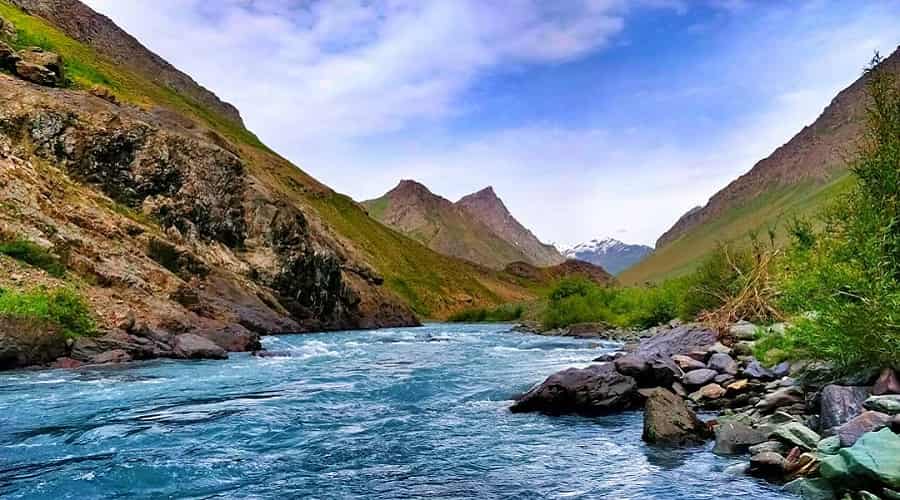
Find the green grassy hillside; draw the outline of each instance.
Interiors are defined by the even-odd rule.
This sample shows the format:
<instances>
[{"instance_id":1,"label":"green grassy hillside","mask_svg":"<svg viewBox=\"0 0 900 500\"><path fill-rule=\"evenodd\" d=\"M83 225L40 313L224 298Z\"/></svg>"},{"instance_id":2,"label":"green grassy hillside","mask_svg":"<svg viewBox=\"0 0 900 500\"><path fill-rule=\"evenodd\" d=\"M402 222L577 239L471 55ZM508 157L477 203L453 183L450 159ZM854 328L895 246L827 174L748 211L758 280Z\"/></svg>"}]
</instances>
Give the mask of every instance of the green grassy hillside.
<instances>
[{"instance_id":1,"label":"green grassy hillside","mask_svg":"<svg viewBox=\"0 0 900 500\"><path fill-rule=\"evenodd\" d=\"M793 186L774 189L732 209L710 223L701 225L674 241L658 249L644 260L621 274L618 279L625 284L640 284L648 282L659 282L665 279L684 275L695 269L701 261L722 243L739 243L754 234L767 239L770 230L774 231L777 243L783 241L788 223L794 216L811 216L841 193L846 191L854 181L848 173L843 173L826 182L809 181Z\"/></svg>"}]
</instances>

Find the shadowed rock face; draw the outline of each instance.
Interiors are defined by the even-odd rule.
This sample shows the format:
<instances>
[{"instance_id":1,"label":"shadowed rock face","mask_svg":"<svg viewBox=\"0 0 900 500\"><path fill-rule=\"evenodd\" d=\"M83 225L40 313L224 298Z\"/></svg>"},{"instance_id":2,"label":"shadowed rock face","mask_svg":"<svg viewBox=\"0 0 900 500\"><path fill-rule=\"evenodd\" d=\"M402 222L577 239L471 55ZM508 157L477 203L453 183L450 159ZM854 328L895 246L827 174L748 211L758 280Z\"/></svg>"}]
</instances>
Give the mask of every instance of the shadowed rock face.
<instances>
[{"instance_id":1,"label":"shadowed rock face","mask_svg":"<svg viewBox=\"0 0 900 500\"><path fill-rule=\"evenodd\" d=\"M0 370L15 368L50 362L66 354L66 345L64 337L56 327L44 321L0 316Z\"/></svg>"}]
</instances>

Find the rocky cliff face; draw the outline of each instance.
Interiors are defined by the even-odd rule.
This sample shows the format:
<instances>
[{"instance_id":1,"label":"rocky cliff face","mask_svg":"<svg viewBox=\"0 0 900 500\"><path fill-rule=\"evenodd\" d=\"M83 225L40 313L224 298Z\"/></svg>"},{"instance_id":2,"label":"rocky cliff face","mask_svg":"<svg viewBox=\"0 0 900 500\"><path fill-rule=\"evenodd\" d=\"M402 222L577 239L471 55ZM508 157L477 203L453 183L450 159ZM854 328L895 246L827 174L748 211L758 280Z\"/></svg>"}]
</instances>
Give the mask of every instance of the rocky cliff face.
<instances>
[{"instance_id":1,"label":"rocky cliff face","mask_svg":"<svg viewBox=\"0 0 900 500\"><path fill-rule=\"evenodd\" d=\"M77 0L9 0L14 4L30 13L44 18L73 38L89 46L118 64L131 68L147 79L158 83L198 102L217 113L242 126L243 122L237 109L194 81L191 77L180 71L166 61L143 46L140 42L120 28L105 16L97 13Z\"/></svg>"},{"instance_id":2,"label":"rocky cliff face","mask_svg":"<svg viewBox=\"0 0 900 500\"><path fill-rule=\"evenodd\" d=\"M464 198L455 204L444 198L433 194L426 186L411 180L403 180L393 189L380 198L363 202L372 217L389 226L416 239L439 253L460 258L494 269L502 269L511 262L523 261L540 266L562 263L563 259L552 246L541 244L533 234L516 221L490 189Z\"/></svg>"},{"instance_id":3,"label":"rocky cliff face","mask_svg":"<svg viewBox=\"0 0 900 500\"><path fill-rule=\"evenodd\" d=\"M556 248L541 242L534 234L515 219L502 201L496 194L491 186L482 190L464 197L455 204L475 219L480 221L506 242L513 244L526 256L528 262L538 266L549 266L561 264L565 261Z\"/></svg>"},{"instance_id":4,"label":"rocky cliff face","mask_svg":"<svg viewBox=\"0 0 900 500\"><path fill-rule=\"evenodd\" d=\"M563 255L569 259L575 259L591 263L601 267L614 275L616 275L639 262L654 250L650 247L643 245L630 245L611 238L595 240L577 245L564 251Z\"/></svg>"},{"instance_id":5,"label":"rocky cliff face","mask_svg":"<svg viewBox=\"0 0 900 500\"><path fill-rule=\"evenodd\" d=\"M714 195L704 207L691 211L680 218L675 225L657 240L656 249L661 248L697 227L714 221L729 210L776 188L793 185L806 181L824 181L847 168L845 158L853 151L855 143L860 136L864 117L867 77L863 76L837 95L813 124L806 127L768 157L758 163L748 172ZM900 49L881 62L881 68L900 75Z\"/></svg>"}]
</instances>

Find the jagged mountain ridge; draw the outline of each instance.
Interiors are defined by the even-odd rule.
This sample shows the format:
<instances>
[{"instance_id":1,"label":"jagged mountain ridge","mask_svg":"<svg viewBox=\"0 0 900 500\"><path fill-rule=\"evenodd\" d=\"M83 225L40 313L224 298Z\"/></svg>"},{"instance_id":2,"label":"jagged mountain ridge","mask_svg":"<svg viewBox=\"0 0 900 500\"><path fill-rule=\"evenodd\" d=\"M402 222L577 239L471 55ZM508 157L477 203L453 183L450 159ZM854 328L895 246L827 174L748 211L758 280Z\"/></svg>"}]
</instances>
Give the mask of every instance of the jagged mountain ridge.
<instances>
[{"instance_id":1,"label":"jagged mountain ridge","mask_svg":"<svg viewBox=\"0 0 900 500\"><path fill-rule=\"evenodd\" d=\"M674 225L658 239L654 254L622 275L622 280L633 283L659 279L688 271L720 242L735 241L746 237L750 232L764 232L773 226L782 234L786 219L795 215L810 215L851 184L846 158L852 155L863 130L868 76L864 74L835 96L813 123L805 127L768 157L758 162L746 173L712 196L706 205L696 208L681 216ZM879 63L879 68L900 76L900 49Z\"/></svg>"},{"instance_id":2,"label":"jagged mountain ridge","mask_svg":"<svg viewBox=\"0 0 900 500\"><path fill-rule=\"evenodd\" d=\"M563 256L569 259L575 259L591 263L603 268L613 275L617 275L640 261L652 252L654 248L644 245L631 245L612 238L595 239L588 242L579 244L562 252Z\"/></svg>"},{"instance_id":3,"label":"jagged mountain ridge","mask_svg":"<svg viewBox=\"0 0 900 500\"><path fill-rule=\"evenodd\" d=\"M560 265L564 260L552 246L543 245L534 235L515 220L490 187L463 198L455 203L433 193L425 186L413 180L401 180L397 186L379 198L361 202L373 218L421 242L439 253L464 259L497 270L503 269L510 263L521 261L538 266Z\"/></svg>"}]
</instances>

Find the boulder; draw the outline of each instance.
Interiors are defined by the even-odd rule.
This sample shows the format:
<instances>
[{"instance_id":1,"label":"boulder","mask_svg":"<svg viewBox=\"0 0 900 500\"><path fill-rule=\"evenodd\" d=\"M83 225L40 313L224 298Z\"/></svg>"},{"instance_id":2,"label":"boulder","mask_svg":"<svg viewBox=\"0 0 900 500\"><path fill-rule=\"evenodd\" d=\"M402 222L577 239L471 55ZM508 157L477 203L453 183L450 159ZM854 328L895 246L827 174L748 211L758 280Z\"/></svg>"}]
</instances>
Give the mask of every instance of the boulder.
<instances>
[{"instance_id":1,"label":"boulder","mask_svg":"<svg viewBox=\"0 0 900 500\"><path fill-rule=\"evenodd\" d=\"M739 340L752 340L755 338L758 327L751 323L745 321L741 321L734 324L729 328L729 333L732 338Z\"/></svg>"},{"instance_id":2,"label":"boulder","mask_svg":"<svg viewBox=\"0 0 900 500\"><path fill-rule=\"evenodd\" d=\"M687 372L682 378L682 384L689 386L701 386L710 382L714 379L717 374L717 372L711 369L705 368Z\"/></svg>"},{"instance_id":3,"label":"boulder","mask_svg":"<svg viewBox=\"0 0 900 500\"><path fill-rule=\"evenodd\" d=\"M100 336L87 338L83 337L76 339L71 348L71 357L79 361L90 363L97 363L94 358L107 351L120 350L125 352L133 359L151 359L158 356L154 342L146 338L130 335L120 330L111 330Z\"/></svg>"},{"instance_id":4,"label":"boulder","mask_svg":"<svg viewBox=\"0 0 900 500\"><path fill-rule=\"evenodd\" d=\"M751 456L767 452L773 452L783 456L789 452L791 448L779 441L771 440L755 445L749 447L748 451Z\"/></svg>"},{"instance_id":5,"label":"boulder","mask_svg":"<svg viewBox=\"0 0 900 500\"><path fill-rule=\"evenodd\" d=\"M774 452L764 452L751 456L750 463L749 474L759 477L768 478L781 478L784 474L785 458L779 454Z\"/></svg>"},{"instance_id":6,"label":"boulder","mask_svg":"<svg viewBox=\"0 0 900 500\"><path fill-rule=\"evenodd\" d=\"M724 386L729 384L734 380L734 376L724 373L716 376L713 380L714 383Z\"/></svg>"},{"instance_id":7,"label":"boulder","mask_svg":"<svg viewBox=\"0 0 900 500\"><path fill-rule=\"evenodd\" d=\"M720 373L732 375L736 375L738 372L738 365L728 354L722 353L714 353L710 358L707 364L708 367Z\"/></svg>"},{"instance_id":8,"label":"boulder","mask_svg":"<svg viewBox=\"0 0 900 500\"><path fill-rule=\"evenodd\" d=\"M57 326L46 321L35 319L0 315L0 370L17 368L49 363L66 355L67 347L65 338Z\"/></svg>"},{"instance_id":9,"label":"boulder","mask_svg":"<svg viewBox=\"0 0 900 500\"><path fill-rule=\"evenodd\" d=\"M657 388L651 390L645 406L643 436L643 440L652 444L681 445L692 443L702 443L711 436L707 425L703 422L685 405L684 400L666 389Z\"/></svg>"},{"instance_id":10,"label":"boulder","mask_svg":"<svg viewBox=\"0 0 900 500\"><path fill-rule=\"evenodd\" d=\"M778 364L771 369L776 378L780 378L788 376L791 372L791 362L785 361Z\"/></svg>"},{"instance_id":11,"label":"boulder","mask_svg":"<svg viewBox=\"0 0 900 500\"><path fill-rule=\"evenodd\" d=\"M863 405L865 409L879 412L890 415L896 415L900 414L900 395L896 394L887 394L889 395L873 396L868 398L864 401Z\"/></svg>"},{"instance_id":12,"label":"boulder","mask_svg":"<svg viewBox=\"0 0 900 500\"><path fill-rule=\"evenodd\" d=\"M202 336L210 340L226 351L231 352L249 352L261 350L262 348L259 335L238 324L228 324L219 328L198 332Z\"/></svg>"},{"instance_id":13,"label":"boulder","mask_svg":"<svg viewBox=\"0 0 900 500\"><path fill-rule=\"evenodd\" d=\"M126 351L119 349L112 350L103 352L93 357L90 362L94 364L121 363L132 361L132 358Z\"/></svg>"},{"instance_id":14,"label":"boulder","mask_svg":"<svg viewBox=\"0 0 900 500\"><path fill-rule=\"evenodd\" d=\"M35 47L18 52L19 59L15 64L15 73L22 78L37 84L47 86L60 86L64 81L64 66L61 56L53 52L47 51L37 47Z\"/></svg>"},{"instance_id":15,"label":"boulder","mask_svg":"<svg viewBox=\"0 0 900 500\"><path fill-rule=\"evenodd\" d=\"M555 373L517 399L510 409L513 413L532 412L540 412L553 415L570 414L596 415L635 408L639 401L636 382L633 378L618 372L612 362L590 366L582 369L571 368Z\"/></svg>"},{"instance_id":16,"label":"boulder","mask_svg":"<svg viewBox=\"0 0 900 500\"><path fill-rule=\"evenodd\" d=\"M677 354L671 357L672 361L676 363L684 372L688 372L688 371L706 368L706 365L702 362L695 359L689 356Z\"/></svg>"},{"instance_id":17,"label":"boulder","mask_svg":"<svg viewBox=\"0 0 900 500\"><path fill-rule=\"evenodd\" d=\"M789 422L789 423L779 426L768 436L777 439L789 445L796 446L806 451L815 450L821 438L819 434L804 425L797 422Z\"/></svg>"},{"instance_id":18,"label":"boulder","mask_svg":"<svg viewBox=\"0 0 900 500\"><path fill-rule=\"evenodd\" d=\"M867 482L879 483L893 489L900 488L900 437L887 428L876 432L865 433L852 447L841 449L837 455L833 455L823 458L820 468L821 475L835 484L857 484Z\"/></svg>"},{"instance_id":19,"label":"boulder","mask_svg":"<svg viewBox=\"0 0 900 500\"><path fill-rule=\"evenodd\" d=\"M712 383L703 386L696 392L691 394L690 398L695 401L699 402L704 400L709 401L717 400L721 398L726 394L726 390L717 384Z\"/></svg>"},{"instance_id":20,"label":"boulder","mask_svg":"<svg viewBox=\"0 0 900 500\"><path fill-rule=\"evenodd\" d=\"M173 353L174 357L185 359L227 359L228 356L225 350L210 340L195 334L187 333L175 337Z\"/></svg>"},{"instance_id":21,"label":"boulder","mask_svg":"<svg viewBox=\"0 0 900 500\"><path fill-rule=\"evenodd\" d=\"M851 447L863 434L878 430L888 425L890 418L888 415L873 411L866 411L840 426L833 429L834 433L839 439L842 447Z\"/></svg>"},{"instance_id":22,"label":"boulder","mask_svg":"<svg viewBox=\"0 0 900 500\"><path fill-rule=\"evenodd\" d=\"M748 451L750 447L767 441L768 433L766 430L753 427L744 422L731 418L722 418L714 429L715 435L715 445L713 452L720 455L731 455L742 454Z\"/></svg>"},{"instance_id":23,"label":"boulder","mask_svg":"<svg viewBox=\"0 0 900 500\"><path fill-rule=\"evenodd\" d=\"M850 386L828 385L821 391L820 400L820 425L822 430L826 432L834 427L840 426L859 414L863 412L863 404L868 396L868 388L858 386Z\"/></svg>"},{"instance_id":24,"label":"boulder","mask_svg":"<svg viewBox=\"0 0 900 500\"><path fill-rule=\"evenodd\" d=\"M648 370L649 366L647 359L645 357L632 353L615 359L614 364L617 371L624 375L632 377L640 376Z\"/></svg>"},{"instance_id":25,"label":"boulder","mask_svg":"<svg viewBox=\"0 0 900 500\"><path fill-rule=\"evenodd\" d=\"M649 359L652 354L658 354L670 358L674 355L679 354L688 355L695 351L708 352L712 346L716 343L718 336L716 332L702 325L696 324L687 324L661 332L641 342L636 352Z\"/></svg>"},{"instance_id":26,"label":"boulder","mask_svg":"<svg viewBox=\"0 0 900 500\"><path fill-rule=\"evenodd\" d=\"M900 378L899 380L897 374L892 368L885 368L880 374L873 387L871 392L875 395L896 394L900 394Z\"/></svg>"},{"instance_id":27,"label":"boulder","mask_svg":"<svg viewBox=\"0 0 900 500\"><path fill-rule=\"evenodd\" d=\"M763 411L771 411L778 408L789 406L799 403L803 403L805 398L802 390L799 387L793 386L778 389L764 396L755 406L757 408Z\"/></svg>"},{"instance_id":28,"label":"boulder","mask_svg":"<svg viewBox=\"0 0 900 500\"><path fill-rule=\"evenodd\" d=\"M741 372L744 377L762 380L773 380L776 378L774 373L770 370L766 368L758 361L752 358Z\"/></svg>"}]
</instances>

